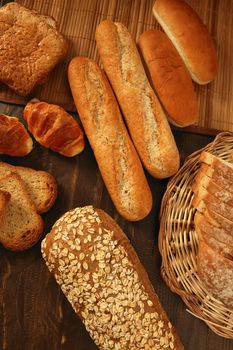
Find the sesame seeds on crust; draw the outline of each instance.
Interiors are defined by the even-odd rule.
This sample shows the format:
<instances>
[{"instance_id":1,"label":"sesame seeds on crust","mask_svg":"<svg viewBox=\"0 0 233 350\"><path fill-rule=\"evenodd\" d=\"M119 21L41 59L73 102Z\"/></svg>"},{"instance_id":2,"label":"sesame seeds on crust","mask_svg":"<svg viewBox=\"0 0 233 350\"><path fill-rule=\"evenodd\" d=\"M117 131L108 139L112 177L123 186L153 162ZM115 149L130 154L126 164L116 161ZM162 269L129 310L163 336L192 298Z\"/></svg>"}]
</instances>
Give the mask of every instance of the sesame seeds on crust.
<instances>
[{"instance_id":1,"label":"sesame seeds on crust","mask_svg":"<svg viewBox=\"0 0 233 350\"><path fill-rule=\"evenodd\" d=\"M51 232L42 242L42 254L50 271L54 273L57 281L75 311L81 318L87 330L99 348L105 350L109 349L122 350L128 349L132 350L141 349L175 349L175 341L171 323L156 311L153 303L140 279L135 267L130 260L127 251L114 236L114 231L107 229L102 222L98 214L92 206L77 208L67 213L55 223Z\"/></svg>"}]
</instances>

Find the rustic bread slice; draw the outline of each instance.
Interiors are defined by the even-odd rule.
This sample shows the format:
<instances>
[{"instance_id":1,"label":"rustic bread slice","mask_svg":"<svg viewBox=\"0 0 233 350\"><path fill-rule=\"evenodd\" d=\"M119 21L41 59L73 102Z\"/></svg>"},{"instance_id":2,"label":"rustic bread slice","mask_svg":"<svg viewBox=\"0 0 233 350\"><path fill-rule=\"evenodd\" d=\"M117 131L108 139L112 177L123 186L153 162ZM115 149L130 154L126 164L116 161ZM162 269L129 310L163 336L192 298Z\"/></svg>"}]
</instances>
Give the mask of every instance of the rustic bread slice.
<instances>
[{"instance_id":1,"label":"rustic bread slice","mask_svg":"<svg viewBox=\"0 0 233 350\"><path fill-rule=\"evenodd\" d=\"M217 174L229 180L227 181L233 182L233 164L224 160L223 159L212 154L208 152L204 151L200 154L200 161L210 166Z\"/></svg>"},{"instance_id":2,"label":"rustic bread slice","mask_svg":"<svg viewBox=\"0 0 233 350\"><path fill-rule=\"evenodd\" d=\"M198 237L198 239L202 239L206 241L207 245L208 243L212 249L214 249L219 252L223 252L225 254L233 257L233 233L228 232L224 228L216 226L215 225L210 223L207 216L198 212L195 215L194 219L195 227Z\"/></svg>"},{"instance_id":3,"label":"rustic bread slice","mask_svg":"<svg viewBox=\"0 0 233 350\"><path fill-rule=\"evenodd\" d=\"M220 203L223 207L226 203L228 206L233 207L233 193L229 192L228 188L222 189L224 188L220 188L213 182L212 182L210 178L206 180L205 176L199 181L195 180L192 186L192 189L195 195L195 197L200 199L211 198L218 203Z\"/></svg>"},{"instance_id":4,"label":"rustic bread slice","mask_svg":"<svg viewBox=\"0 0 233 350\"><path fill-rule=\"evenodd\" d=\"M233 308L233 261L224 255L220 253L208 245L205 240L199 238L198 246L197 267L197 271L200 278L208 291L215 297L222 302L231 309Z\"/></svg>"},{"instance_id":5,"label":"rustic bread slice","mask_svg":"<svg viewBox=\"0 0 233 350\"><path fill-rule=\"evenodd\" d=\"M2 190L0 190L0 219L2 218L5 213L6 206L7 206L10 200L11 196L9 192Z\"/></svg>"},{"instance_id":6,"label":"rustic bread slice","mask_svg":"<svg viewBox=\"0 0 233 350\"><path fill-rule=\"evenodd\" d=\"M9 192L11 196L11 199L2 218L0 228L0 242L7 248L15 251L27 249L37 242L41 235L43 230L43 219L36 213L36 209L28 194L24 183L18 174L14 173L10 173L4 177L0 178L0 189Z\"/></svg>"},{"instance_id":7,"label":"rustic bread slice","mask_svg":"<svg viewBox=\"0 0 233 350\"><path fill-rule=\"evenodd\" d=\"M198 211L203 212L204 208L206 207L211 210L231 221L233 222L233 207L223 202L209 193L203 188L203 190L194 196L192 203L192 204Z\"/></svg>"},{"instance_id":8,"label":"rustic bread slice","mask_svg":"<svg viewBox=\"0 0 233 350\"><path fill-rule=\"evenodd\" d=\"M26 189L36 207L38 213L43 213L49 210L53 205L56 199L57 195L57 184L55 179L52 175L47 172L43 171L37 171L30 168L17 166L13 166L7 163L0 162L0 177L10 173L11 172L17 172L25 183Z\"/></svg>"}]
</instances>

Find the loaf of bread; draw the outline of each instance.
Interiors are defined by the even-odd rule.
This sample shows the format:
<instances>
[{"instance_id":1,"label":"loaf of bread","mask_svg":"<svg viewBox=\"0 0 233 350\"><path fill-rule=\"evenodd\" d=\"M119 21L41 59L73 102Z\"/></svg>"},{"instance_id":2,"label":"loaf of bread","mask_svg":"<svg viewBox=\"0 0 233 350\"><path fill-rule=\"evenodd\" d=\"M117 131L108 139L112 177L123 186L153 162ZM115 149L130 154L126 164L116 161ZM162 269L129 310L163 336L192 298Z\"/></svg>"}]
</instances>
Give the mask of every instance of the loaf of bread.
<instances>
[{"instance_id":1,"label":"loaf of bread","mask_svg":"<svg viewBox=\"0 0 233 350\"><path fill-rule=\"evenodd\" d=\"M126 128L122 119L121 114L114 95L110 86L104 74L95 62L85 57L77 57L72 59L69 65L68 72L69 81L75 104L87 136L95 156L104 181L110 195L119 213L126 219L132 221L136 221L144 218L150 212L152 205L152 196L139 158L129 136Z\"/></svg>"},{"instance_id":2,"label":"loaf of bread","mask_svg":"<svg viewBox=\"0 0 233 350\"><path fill-rule=\"evenodd\" d=\"M149 83L140 58L139 54L130 34L125 26L120 23L115 23L106 19L98 25L96 31L96 41L101 60L117 98L134 144L145 167L151 175L157 178L165 178L174 175L177 171L179 167L179 153L167 119L161 105Z\"/></svg>"},{"instance_id":3,"label":"loaf of bread","mask_svg":"<svg viewBox=\"0 0 233 350\"><path fill-rule=\"evenodd\" d=\"M233 285L232 285L233 271L233 192L231 188L233 176L233 168L232 164L205 151L200 154L200 160L203 164L196 176L192 187L194 194L192 205L198 210L195 214L194 220L198 241L197 269L198 275L206 288L211 294L232 310L233 304ZM224 186L221 180L224 179Z\"/></svg>"},{"instance_id":4,"label":"loaf of bread","mask_svg":"<svg viewBox=\"0 0 233 350\"><path fill-rule=\"evenodd\" d=\"M66 42L62 35L58 31L56 23L54 19L48 16L41 15L22 6L15 2L12 2L0 8L0 82L5 83L18 94L24 96L28 95L34 88L38 84L44 82L49 73L55 66L66 54L68 47Z\"/></svg>"},{"instance_id":5,"label":"loaf of bread","mask_svg":"<svg viewBox=\"0 0 233 350\"><path fill-rule=\"evenodd\" d=\"M5 247L14 251L26 250L38 241L43 231L43 219L37 214L36 209L28 194L24 184L19 175L15 173L11 173L0 178L0 189L9 192L11 197L4 214L1 219L0 230L0 242Z\"/></svg>"},{"instance_id":6,"label":"loaf of bread","mask_svg":"<svg viewBox=\"0 0 233 350\"><path fill-rule=\"evenodd\" d=\"M216 53L212 39L206 27L198 15L185 1L179 0L156 0L153 9L153 14L179 53L191 75L192 79L199 84L207 84L215 78L217 73L217 58Z\"/></svg>"},{"instance_id":7,"label":"loaf of bread","mask_svg":"<svg viewBox=\"0 0 233 350\"><path fill-rule=\"evenodd\" d=\"M28 124L28 128L38 142L45 147L49 148L56 152L68 157L72 157L83 151L84 147L84 139L82 130L76 120L61 107L56 105L50 104L36 100L33 100L27 104L24 110L24 118Z\"/></svg>"},{"instance_id":8,"label":"loaf of bread","mask_svg":"<svg viewBox=\"0 0 233 350\"><path fill-rule=\"evenodd\" d=\"M153 85L157 94L168 114L169 121L176 126L183 127L193 124L198 120L198 112L197 97L192 82L191 77L176 49L166 35L161 30L150 29L141 34L139 41L139 46L147 67Z\"/></svg>"},{"instance_id":9,"label":"loaf of bread","mask_svg":"<svg viewBox=\"0 0 233 350\"><path fill-rule=\"evenodd\" d=\"M9 192L2 190L0 190L0 221L1 219L4 215L5 213L6 207L8 204L10 200L11 196Z\"/></svg>"},{"instance_id":10,"label":"loaf of bread","mask_svg":"<svg viewBox=\"0 0 233 350\"><path fill-rule=\"evenodd\" d=\"M45 171L38 171L30 168L18 166L14 166L4 162L0 162L0 177L6 176L10 174L8 173L16 172L20 177L23 181L27 191L36 208L37 213L43 213L48 211L53 205L57 197L57 183L54 177L49 173Z\"/></svg>"},{"instance_id":11,"label":"loaf of bread","mask_svg":"<svg viewBox=\"0 0 233 350\"><path fill-rule=\"evenodd\" d=\"M0 154L4 154L12 156L24 156L30 153L33 147L33 143L31 138L24 126L18 119L14 117L10 117L0 113Z\"/></svg>"},{"instance_id":12,"label":"loaf of bread","mask_svg":"<svg viewBox=\"0 0 233 350\"><path fill-rule=\"evenodd\" d=\"M48 267L55 277L74 310L80 317L90 335L101 350L108 349L128 350L139 349L184 349L157 297L147 275L127 237L113 219L104 212L91 206L77 208L64 214L54 225L51 231L42 242L42 253Z\"/></svg>"}]
</instances>

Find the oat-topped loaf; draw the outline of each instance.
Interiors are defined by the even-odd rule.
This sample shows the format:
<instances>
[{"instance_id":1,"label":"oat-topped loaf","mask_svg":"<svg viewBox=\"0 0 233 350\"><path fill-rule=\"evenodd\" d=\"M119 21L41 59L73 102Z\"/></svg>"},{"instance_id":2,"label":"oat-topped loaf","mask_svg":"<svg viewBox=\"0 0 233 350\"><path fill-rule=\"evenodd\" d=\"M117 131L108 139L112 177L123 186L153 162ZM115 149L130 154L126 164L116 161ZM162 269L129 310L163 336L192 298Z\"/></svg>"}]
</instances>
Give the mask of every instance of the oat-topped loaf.
<instances>
[{"instance_id":1,"label":"oat-topped loaf","mask_svg":"<svg viewBox=\"0 0 233 350\"><path fill-rule=\"evenodd\" d=\"M41 15L22 6L14 2L3 6L0 10L0 81L7 85L20 95L24 96L28 95L37 84L45 80L48 74L54 67L64 56L67 50L67 43L57 29L55 20L50 17Z\"/></svg>"},{"instance_id":2,"label":"oat-topped loaf","mask_svg":"<svg viewBox=\"0 0 233 350\"><path fill-rule=\"evenodd\" d=\"M150 350L163 349L172 349L181 350L183 347L157 297L149 280L148 276L129 241L116 222L100 209L96 209L91 206L70 210L56 222L51 231L42 242L42 254L50 271L54 273L56 279L75 311L79 315L97 346L103 350L126 350L146 349Z\"/></svg>"}]
</instances>

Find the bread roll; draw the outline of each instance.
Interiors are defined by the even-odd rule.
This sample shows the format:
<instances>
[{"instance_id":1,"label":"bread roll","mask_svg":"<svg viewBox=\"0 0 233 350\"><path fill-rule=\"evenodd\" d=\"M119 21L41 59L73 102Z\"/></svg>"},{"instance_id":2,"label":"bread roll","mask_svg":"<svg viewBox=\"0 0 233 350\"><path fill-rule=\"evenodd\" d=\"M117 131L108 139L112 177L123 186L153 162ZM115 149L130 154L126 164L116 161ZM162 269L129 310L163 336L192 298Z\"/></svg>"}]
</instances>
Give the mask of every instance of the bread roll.
<instances>
[{"instance_id":1,"label":"bread roll","mask_svg":"<svg viewBox=\"0 0 233 350\"><path fill-rule=\"evenodd\" d=\"M115 98L111 88L105 76L96 63L88 58L82 57L76 57L70 62L68 72L69 81L74 100L81 120L87 136L94 153L105 184L114 203L120 214L127 220L136 221L142 219L150 212L152 205L152 197L140 160L130 139L123 121Z\"/></svg>"},{"instance_id":2,"label":"bread roll","mask_svg":"<svg viewBox=\"0 0 233 350\"><path fill-rule=\"evenodd\" d=\"M75 311L81 319L90 335L101 350L108 349L123 350L144 349L174 349L178 350L184 349L157 297L146 273L128 239L114 220L101 210L89 207L77 208L63 215L54 225L51 231L42 242L42 254L50 271L54 274L57 281Z\"/></svg>"},{"instance_id":3,"label":"bread roll","mask_svg":"<svg viewBox=\"0 0 233 350\"><path fill-rule=\"evenodd\" d=\"M155 89L164 107L169 115L169 121L176 126L183 127L193 124L198 120L198 110L197 99L192 82L191 77L176 49L166 35L161 30L150 29L142 34L139 39L139 45Z\"/></svg>"},{"instance_id":4,"label":"bread roll","mask_svg":"<svg viewBox=\"0 0 233 350\"><path fill-rule=\"evenodd\" d=\"M200 84L207 84L215 78L217 73L217 57L213 42L207 29L197 14L188 4L181 0L156 0L153 9L153 14L165 32L176 48L182 58L194 81Z\"/></svg>"},{"instance_id":5,"label":"bread roll","mask_svg":"<svg viewBox=\"0 0 233 350\"><path fill-rule=\"evenodd\" d=\"M85 146L83 133L77 121L61 107L56 105L50 104L36 100L33 100L27 104L24 110L24 118L28 124L28 128L38 142L45 147L68 157L72 157L82 152Z\"/></svg>"},{"instance_id":6,"label":"bread roll","mask_svg":"<svg viewBox=\"0 0 233 350\"><path fill-rule=\"evenodd\" d=\"M30 136L24 126L16 117L11 117L0 113L0 154L4 154L12 156L25 156L30 153L33 147L33 142Z\"/></svg>"},{"instance_id":7,"label":"bread roll","mask_svg":"<svg viewBox=\"0 0 233 350\"><path fill-rule=\"evenodd\" d=\"M97 26L96 33L97 46L103 65L116 95L121 108L134 144L145 167L151 175L157 178L165 178L174 175L177 171L179 167L179 154L171 130L164 112L147 78L137 49L126 27L121 24L107 20L102 22Z\"/></svg>"}]
</instances>

